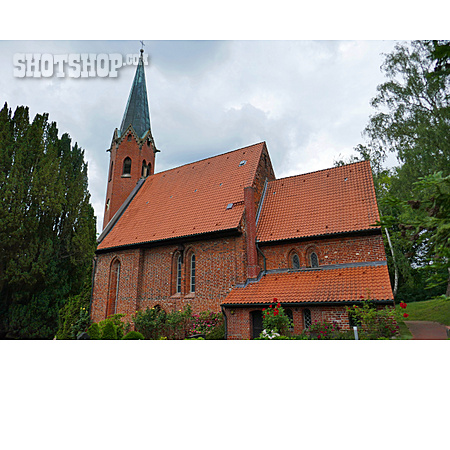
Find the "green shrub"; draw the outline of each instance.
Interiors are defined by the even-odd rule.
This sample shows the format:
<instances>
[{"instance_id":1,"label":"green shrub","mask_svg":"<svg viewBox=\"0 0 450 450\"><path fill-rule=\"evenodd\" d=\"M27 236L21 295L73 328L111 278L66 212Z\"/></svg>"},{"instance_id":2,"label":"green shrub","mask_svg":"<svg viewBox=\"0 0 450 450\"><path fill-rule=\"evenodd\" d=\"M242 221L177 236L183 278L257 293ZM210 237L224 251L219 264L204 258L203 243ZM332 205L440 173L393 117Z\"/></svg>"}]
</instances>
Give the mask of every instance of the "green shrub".
<instances>
[{"instance_id":1,"label":"green shrub","mask_svg":"<svg viewBox=\"0 0 450 450\"><path fill-rule=\"evenodd\" d=\"M117 329L112 321L110 321L106 320L102 330L102 337L100 337L104 340L114 340L118 339L117 333Z\"/></svg>"},{"instance_id":2,"label":"green shrub","mask_svg":"<svg viewBox=\"0 0 450 450\"><path fill-rule=\"evenodd\" d=\"M162 309L153 307L152 308L148 308L144 311L137 311L133 317L133 321L135 326L135 329L143 335L145 339L157 339L162 336L163 336L165 332L166 314Z\"/></svg>"},{"instance_id":3,"label":"green shrub","mask_svg":"<svg viewBox=\"0 0 450 450\"><path fill-rule=\"evenodd\" d=\"M267 334L272 335L273 333L283 335L290 335L289 329L293 326L292 322L288 316L285 313L283 308L276 298L274 298L274 305L270 305L269 308L263 308L263 329L266 330L265 337Z\"/></svg>"},{"instance_id":4,"label":"green shrub","mask_svg":"<svg viewBox=\"0 0 450 450\"><path fill-rule=\"evenodd\" d=\"M88 336L89 334L90 339L98 340L101 339L101 332L98 323L93 323L91 324L87 330Z\"/></svg>"},{"instance_id":5,"label":"green shrub","mask_svg":"<svg viewBox=\"0 0 450 450\"><path fill-rule=\"evenodd\" d=\"M223 320L222 320L208 333L206 334L205 339L208 340L221 340L225 339L225 324Z\"/></svg>"},{"instance_id":6,"label":"green shrub","mask_svg":"<svg viewBox=\"0 0 450 450\"><path fill-rule=\"evenodd\" d=\"M143 335L140 333L136 331L130 331L122 338L123 340L128 339L140 340L144 340L145 339Z\"/></svg>"}]
</instances>

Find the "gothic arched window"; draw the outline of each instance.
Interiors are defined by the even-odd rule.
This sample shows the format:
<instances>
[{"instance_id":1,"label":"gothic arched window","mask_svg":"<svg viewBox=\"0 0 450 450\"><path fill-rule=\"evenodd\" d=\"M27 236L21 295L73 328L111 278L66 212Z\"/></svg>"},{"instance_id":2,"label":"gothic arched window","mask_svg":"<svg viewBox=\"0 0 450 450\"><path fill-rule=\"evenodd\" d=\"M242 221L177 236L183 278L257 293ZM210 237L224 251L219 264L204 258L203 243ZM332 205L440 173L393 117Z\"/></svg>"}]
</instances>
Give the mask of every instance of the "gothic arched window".
<instances>
[{"instance_id":1,"label":"gothic arched window","mask_svg":"<svg viewBox=\"0 0 450 450\"><path fill-rule=\"evenodd\" d=\"M190 260L190 292L193 293L195 292L196 272L196 269L195 254L192 254Z\"/></svg>"},{"instance_id":2,"label":"gothic arched window","mask_svg":"<svg viewBox=\"0 0 450 450\"><path fill-rule=\"evenodd\" d=\"M141 176L145 178L148 176L148 165L147 167L146 162L147 161L143 160L142 165Z\"/></svg>"},{"instance_id":3,"label":"gothic arched window","mask_svg":"<svg viewBox=\"0 0 450 450\"><path fill-rule=\"evenodd\" d=\"M117 307L119 286L120 276L120 261L116 259L111 265L110 274L108 295L108 299L106 311L106 318L117 313Z\"/></svg>"},{"instance_id":4,"label":"gothic arched window","mask_svg":"<svg viewBox=\"0 0 450 450\"><path fill-rule=\"evenodd\" d=\"M182 258L181 254L178 254L176 266L176 293L181 293L182 265Z\"/></svg>"},{"instance_id":5,"label":"gothic arched window","mask_svg":"<svg viewBox=\"0 0 450 450\"><path fill-rule=\"evenodd\" d=\"M131 162L132 164L131 158L127 157L124 159L123 166L123 171L122 175L125 176L130 175L131 173Z\"/></svg>"},{"instance_id":6,"label":"gothic arched window","mask_svg":"<svg viewBox=\"0 0 450 450\"><path fill-rule=\"evenodd\" d=\"M300 269L300 260L298 254L294 253L291 257L292 267L294 269Z\"/></svg>"},{"instance_id":7,"label":"gothic arched window","mask_svg":"<svg viewBox=\"0 0 450 450\"><path fill-rule=\"evenodd\" d=\"M319 261L318 256L316 252L312 252L310 256L311 267L319 267Z\"/></svg>"}]
</instances>

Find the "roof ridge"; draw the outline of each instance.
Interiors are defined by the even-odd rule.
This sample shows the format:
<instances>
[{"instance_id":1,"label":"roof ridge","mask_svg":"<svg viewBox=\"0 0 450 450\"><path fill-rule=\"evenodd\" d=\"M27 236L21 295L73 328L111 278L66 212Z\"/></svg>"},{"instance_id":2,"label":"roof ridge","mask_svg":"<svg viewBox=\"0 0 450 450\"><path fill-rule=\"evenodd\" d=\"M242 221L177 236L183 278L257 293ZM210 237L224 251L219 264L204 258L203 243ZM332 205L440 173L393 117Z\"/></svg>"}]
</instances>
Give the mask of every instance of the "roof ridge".
<instances>
[{"instance_id":1,"label":"roof ridge","mask_svg":"<svg viewBox=\"0 0 450 450\"><path fill-rule=\"evenodd\" d=\"M359 164L367 163L371 164L369 160L363 160L365 161L360 161L353 163L347 164L340 166L332 167L304 173L285 177L274 180L269 181L269 183L285 180L291 178L296 178L301 177L307 175L334 170L354 165Z\"/></svg>"},{"instance_id":2,"label":"roof ridge","mask_svg":"<svg viewBox=\"0 0 450 450\"><path fill-rule=\"evenodd\" d=\"M165 171L155 173L154 175L150 176L150 178L154 176L155 175L164 174L171 171L175 170L194 164L199 163L216 158L227 155L231 153L237 152L244 149L257 146L263 144L265 144L265 141L263 141L258 143L250 145L223 153L222 153L202 159L198 160L168 169L164 170Z\"/></svg>"}]
</instances>

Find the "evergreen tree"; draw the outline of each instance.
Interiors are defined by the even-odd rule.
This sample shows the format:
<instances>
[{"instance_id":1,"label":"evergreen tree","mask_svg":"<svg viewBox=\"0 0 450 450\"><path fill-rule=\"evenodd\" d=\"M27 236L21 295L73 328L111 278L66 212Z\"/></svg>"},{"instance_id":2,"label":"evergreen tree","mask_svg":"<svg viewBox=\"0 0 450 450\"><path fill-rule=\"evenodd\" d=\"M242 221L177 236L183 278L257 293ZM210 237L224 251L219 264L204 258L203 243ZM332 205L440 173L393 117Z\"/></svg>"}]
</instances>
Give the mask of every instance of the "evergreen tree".
<instances>
[{"instance_id":1,"label":"evergreen tree","mask_svg":"<svg viewBox=\"0 0 450 450\"><path fill-rule=\"evenodd\" d=\"M6 103L0 113L0 186L1 190L0 223L0 330L12 337L29 338L51 338L55 335L58 324L58 312L68 298L79 294L89 276L95 244L95 219L87 184L87 165L84 161L84 153L76 144L72 147L70 138L66 133L59 139L56 124L48 122L48 114L37 115L30 124L28 108L22 106L17 108L13 116Z\"/></svg>"}]
</instances>

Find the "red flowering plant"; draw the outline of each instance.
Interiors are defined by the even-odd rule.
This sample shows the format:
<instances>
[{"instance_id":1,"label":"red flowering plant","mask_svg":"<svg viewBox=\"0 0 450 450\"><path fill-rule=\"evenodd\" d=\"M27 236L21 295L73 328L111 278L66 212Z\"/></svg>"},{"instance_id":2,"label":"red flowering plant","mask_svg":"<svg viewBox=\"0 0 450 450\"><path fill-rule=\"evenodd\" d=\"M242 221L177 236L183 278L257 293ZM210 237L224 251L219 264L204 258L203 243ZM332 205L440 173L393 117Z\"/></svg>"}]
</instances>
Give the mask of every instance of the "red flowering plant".
<instances>
[{"instance_id":1,"label":"red flowering plant","mask_svg":"<svg viewBox=\"0 0 450 450\"><path fill-rule=\"evenodd\" d=\"M276 298L274 298L274 305L270 304L268 308L263 308L263 331L260 336L261 338L266 339L271 339L270 335L278 335L285 336L290 335L289 329L293 327L292 321L290 319L285 313L283 308Z\"/></svg>"},{"instance_id":2,"label":"red flowering plant","mask_svg":"<svg viewBox=\"0 0 450 450\"><path fill-rule=\"evenodd\" d=\"M204 335L212 331L222 320L222 314L209 311L204 311L199 314L192 314L192 319L191 324L189 330L189 335Z\"/></svg>"},{"instance_id":3,"label":"red flowering plant","mask_svg":"<svg viewBox=\"0 0 450 450\"><path fill-rule=\"evenodd\" d=\"M308 329L308 333L311 339L326 340L341 339L340 332L340 328L337 322L333 322L325 321L319 322L315 321L310 325Z\"/></svg>"}]
</instances>

